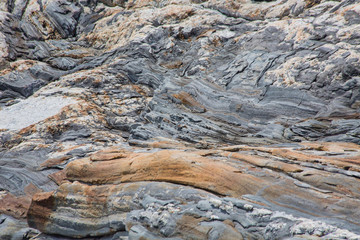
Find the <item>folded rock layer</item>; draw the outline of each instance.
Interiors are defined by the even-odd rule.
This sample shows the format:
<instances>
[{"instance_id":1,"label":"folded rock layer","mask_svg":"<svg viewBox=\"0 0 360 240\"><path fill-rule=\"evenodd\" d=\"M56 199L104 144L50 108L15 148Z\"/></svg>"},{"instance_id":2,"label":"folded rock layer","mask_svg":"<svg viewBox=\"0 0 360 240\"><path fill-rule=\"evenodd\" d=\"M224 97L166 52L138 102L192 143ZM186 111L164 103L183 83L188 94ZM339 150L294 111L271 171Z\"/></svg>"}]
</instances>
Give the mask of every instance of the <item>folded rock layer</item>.
<instances>
[{"instance_id":1,"label":"folded rock layer","mask_svg":"<svg viewBox=\"0 0 360 240\"><path fill-rule=\"evenodd\" d=\"M79 181L84 183L97 184L120 183L124 182L145 181L163 181L186 185L191 185L195 187L215 192L222 195L240 196L244 194L251 194L262 188L263 183L261 179L255 177L247 174L242 174L235 168L221 162L202 157L196 154L188 153L181 151L174 151L167 150L154 153L130 154L124 158L102 161L93 161L90 159L79 160L69 163L65 170L66 174L66 179L73 181Z\"/></svg>"},{"instance_id":2,"label":"folded rock layer","mask_svg":"<svg viewBox=\"0 0 360 240\"><path fill-rule=\"evenodd\" d=\"M198 215L196 225L200 226L214 218L233 227L237 221L243 228L234 228L234 236L243 237L252 233L247 228L261 225L261 221L256 221L245 215L239 221L230 217L235 214L234 205L248 212L254 212L252 204L256 203L260 208L269 207L288 212L298 216L314 217L318 219L327 219L328 223L332 223L336 220L351 229L358 229L357 220L360 216L358 194L359 194L357 173L348 170L330 174L333 156L319 156L323 148L336 146L337 160L359 158L360 149L357 145L343 144L311 143L309 148L306 143L297 148L232 146L216 150L163 150L150 153L134 153L127 150L113 148L101 151L86 158L73 161L65 168L63 182L55 192L36 194L28 213L29 226L36 228L46 233L64 235L64 229L67 236L78 237L99 236L125 230L142 222L142 216L137 215L137 211L148 211L149 205L145 204L147 196L143 195L144 199L140 201L137 194L155 182L161 188L149 193L152 204L160 202L164 207L186 208L186 211L173 210L168 218L176 222L190 214ZM206 197L198 199L196 211L191 209L191 204L180 198L187 197L180 192L189 186L207 191ZM307 160L309 157L316 156L324 161L322 170L315 170L314 167L296 164L301 158L294 159L294 155L298 155ZM229 216L207 215L212 210L227 201L230 197L234 199L241 199L237 206L236 201L223 209ZM168 236L186 238L186 233L177 232L178 222L169 230L165 226L159 225L159 231L169 231ZM280 160L270 156L277 156L282 150L285 153ZM262 151L273 154L268 156L258 156ZM249 149L256 150L256 155L247 153ZM336 232L337 228L332 226L332 231L322 235ZM175 194L174 190L178 195L171 197L167 194ZM266 226L271 227L272 222L268 221ZM344 150L354 150L350 153L343 152ZM197 233L204 237L205 232ZM157 214L164 214L163 209ZM205 204L206 199L212 203ZM287 222L289 228L294 226ZM270 215L275 213L267 210ZM129 215L135 218L129 220ZM151 224L153 219L148 217ZM156 213L148 213L152 216ZM291 236L289 231L287 236Z\"/></svg>"},{"instance_id":3,"label":"folded rock layer","mask_svg":"<svg viewBox=\"0 0 360 240\"><path fill-rule=\"evenodd\" d=\"M331 1L327 0L284 0L280 1L224 0L9 0L0 2L0 239L58 240L76 238L113 239L281 239L302 237L313 239L359 239L359 217L360 72L359 58L360 0Z\"/></svg>"}]
</instances>

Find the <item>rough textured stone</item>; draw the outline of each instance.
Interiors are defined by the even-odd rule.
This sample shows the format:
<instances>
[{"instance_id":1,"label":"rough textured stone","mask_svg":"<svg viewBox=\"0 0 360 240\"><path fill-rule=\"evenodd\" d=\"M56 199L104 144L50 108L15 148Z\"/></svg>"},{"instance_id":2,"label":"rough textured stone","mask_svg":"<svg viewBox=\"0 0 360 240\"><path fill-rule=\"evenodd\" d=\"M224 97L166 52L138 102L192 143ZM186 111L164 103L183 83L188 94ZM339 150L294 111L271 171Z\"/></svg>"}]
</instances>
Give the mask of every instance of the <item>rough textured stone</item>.
<instances>
[{"instance_id":1,"label":"rough textured stone","mask_svg":"<svg viewBox=\"0 0 360 240\"><path fill-rule=\"evenodd\" d=\"M250 0L174 0L168 1L136 0L9 0L0 2L0 210L3 215L0 221L1 238L18 239L24 238L62 240L77 237L96 239L279 239L291 238L328 239L358 239L359 205L360 81L359 60L360 2L356 0L337 1L315 0L256 1ZM34 196L28 215L29 224L43 231L39 236L26 235L28 227L24 221L33 194L32 187L44 192ZM128 208L111 205L120 199Z\"/></svg>"},{"instance_id":2,"label":"rough textured stone","mask_svg":"<svg viewBox=\"0 0 360 240\"><path fill-rule=\"evenodd\" d=\"M14 240L31 239L39 234L38 230L27 227L27 226L26 222L20 222L13 218L5 215L0 215L0 235L1 239L6 240Z\"/></svg>"},{"instance_id":3,"label":"rough textured stone","mask_svg":"<svg viewBox=\"0 0 360 240\"><path fill-rule=\"evenodd\" d=\"M309 218L314 217L328 222L324 236L338 230L328 223L344 227L345 221L348 229L354 230L358 228L356 221L360 213L358 207L358 179L340 171L336 173L329 171L325 164L332 164L335 157L338 164L342 162L348 164L347 160L359 158L359 146L355 144L335 143L305 143L296 148L234 146L215 150L190 151L168 150L157 151L153 153L133 153L128 150L112 148L98 152L87 158L76 160L68 164L65 170L65 179L74 183L63 182L55 193L43 193L34 198L28 216L30 227L35 227L46 233L59 234L64 223L68 229L74 226L83 226L69 231L69 236L101 235L106 233L94 229L101 229L108 233L114 231L103 227L113 225L108 220L108 211L114 214L118 211L124 216L128 211L127 220L121 220L133 236L147 236L150 240L153 234L130 228L134 224L148 222L152 229L156 229L165 237L177 237L183 231L178 228L184 213L200 218L205 217L210 219L205 221L224 221L231 220L239 224L245 229L253 227L266 227L264 238L270 239L274 236L288 236L291 225L295 229L296 221L287 222L271 220L272 210L255 210L250 199L256 202L258 206L266 206L283 211L289 211L296 216ZM121 190L121 186L131 186L130 182L140 182L142 181L176 183L206 190L218 194L234 197L221 199L212 196L205 200L198 199L196 204L189 203L183 206L183 201L171 196L169 189L166 194L155 191L149 196L143 195L142 200L129 200L129 202L139 204L132 209L124 208L128 203L122 205L121 211L116 209L105 210L96 206L107 204L112 207L109 196L128 191ZM201 227L194 232L187 230L187 234L194 234L199 237L211 231L215 240L225 231L235 238L246 237L250 232L224 230L228 227L202 224L200 220L197 224ZM71 204L72 194L80 194L79 198L95 199L82 208L74 207L73 214L80 214L74 219L69 216L67 204ZM314 170L311 165L304 166L296 165L296 161L305 161L316 157L320 158L324 167ZM97 223L85 214L94 214L97 212L95 217L100 219L105 216L104 220ZM262 154L267 153L271 156L261 157L247 154L249 150ZM320 156L325 149L337 155L329 156ZM272 155L278 157L278 160L270 160ZM234 199L246 196L245 201ZM307 234L311 230L301 233L296 230L297 234ZM351 212L347 211L349 206L353 206ZM311 234L321 230L317 227ZM240 150L245 153L233 153ZM47 202L51 200L56 206ZM49 200L42 202L43 197ZM280 230L273 230L280 226ZM104 199L99 197L105 194ZM262 225L266 222L271 225ZM55 220L64 218L68 220ZM105 201L101 205L99 201Z\"/></svg>"},{"instance_id":4,"label":"rough textured stone","mask_svg":"<svg viewBox=\"0 0 360 240\"><path fill-rule=\"evenodd\" d=\"M178 187L175 185L163 183L147 183L143 182L127 184L121 184L117 186L108 185L98 186L90 186L76 182L72 183L63 183L55 193L43 193L35 195L34 200L28 214L28 219L29 225L37 228L46 233L57 234L74 237L99 236L125 230L126 218L126 213L141 208L141 200L149 196L160 197L164 199L174 199L174 201L180 201L195 200L208 195L208 193L198 190L194 190L188 187ZM60 199L67 200L73 199L76 203L76 209L71 210L72 217L69 215L67 202ZM51 218L52 224L45 224ZM74 225L74 219L79 221ZM44 217L39 218L40 215Z\"/></svg>"},{"instance_id":5,"label":"rough textured stone","mask_svg":"<svg viewBox=\"0 0 360 240\"><path fill-rule=\"evenodd\" d=\"M105 160L106 162L96 160L84 159L69 163L66 168L66 179L73 181L77 180L83 182L92 184L99 183L111 183L141 181L164 181L187 185L192 185L199 188L225 195L233 195L240 196L244 194L252 194L259 190L264 183L259 179L247 174L239 172L237 169L217 161L213 161L195 154L176 151L165 150L154 153L130 154L126 156L122 154L113 160Z\"/></svg>"}]
</instances>

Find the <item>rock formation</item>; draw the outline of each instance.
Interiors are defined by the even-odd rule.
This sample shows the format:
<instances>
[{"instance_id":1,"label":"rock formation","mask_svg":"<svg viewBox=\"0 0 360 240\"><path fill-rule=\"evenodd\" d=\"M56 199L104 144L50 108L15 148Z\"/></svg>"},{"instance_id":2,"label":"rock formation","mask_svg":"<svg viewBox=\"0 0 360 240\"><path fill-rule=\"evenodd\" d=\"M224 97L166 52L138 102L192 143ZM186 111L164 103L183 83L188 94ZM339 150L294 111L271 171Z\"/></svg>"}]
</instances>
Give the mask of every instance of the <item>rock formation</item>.
<instances>
[{"instance_id":1,"label":"rock formation","mask_svg":"<svg viewBox=\"0 0 360 240\"><path fill-rule=\"evenodd\" d=\"M8 0L0 3L0 239L172 239L360 239L360 64L360 2L356 0L333 1L323 0L286 0L280 1L225 0Z\"/></svg>"}]
</instances>

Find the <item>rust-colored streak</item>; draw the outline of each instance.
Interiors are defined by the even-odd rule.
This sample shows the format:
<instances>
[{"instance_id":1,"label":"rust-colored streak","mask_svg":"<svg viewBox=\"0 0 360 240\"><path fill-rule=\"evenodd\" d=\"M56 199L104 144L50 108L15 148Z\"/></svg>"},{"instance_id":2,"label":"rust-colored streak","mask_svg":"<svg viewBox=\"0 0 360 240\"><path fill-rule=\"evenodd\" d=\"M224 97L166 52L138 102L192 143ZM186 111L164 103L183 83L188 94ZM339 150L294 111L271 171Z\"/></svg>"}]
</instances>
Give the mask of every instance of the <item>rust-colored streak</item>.
<instances>
[{"instance_id":1,"label":"rust-colored streak","mask_svg":"<svg viewBox=\"0 0 360 240\"><path fill-rule=\"evenodd\" d=\"M200 112L204 112L206 111L205 107L201 104L192 96L188 93L183 91L178 92L180 93L174 94L173 93L173 97L174 97L179 100L180 100L182 104L186 107L187 107L191 110L200 111Z\"/></svg>"},{"instance_id":2,"label":"rust-colored streak","mask_svg":"<svg viewBox=\"0 0 360 240\"><path fill-rule=\"evenodd\" d=\"M55 207L55 199L53 195L54 192L48 192L44 193L38 193L34 195L29 210L27 214L27 218L29 226L33 228L39 229L39 230L44 232L48 221Z\"/></svg>"},{"instance_id":3,"label":"rust-colored streak","mask_svg":"<svg viewBox=\"0 0 360 240\"><path fill-rule=\"evenodd\" d=\"M239 173L238 169L231 166L225 163L206 158L194 153L190 153L176 150L165 150L154 153L144 153L140 154L134 153L129 154L128 157L116 159L104 162L87 159L78 160L70 163L65 170L67 180L74 181L80 181L93 184L117 183L124 182L149 181L162 181L175 183L192 186L203 189L223 195L240 196L244 194L255 194L262 186L263 180L248 174Z\"/></svg>"}]
</instances>

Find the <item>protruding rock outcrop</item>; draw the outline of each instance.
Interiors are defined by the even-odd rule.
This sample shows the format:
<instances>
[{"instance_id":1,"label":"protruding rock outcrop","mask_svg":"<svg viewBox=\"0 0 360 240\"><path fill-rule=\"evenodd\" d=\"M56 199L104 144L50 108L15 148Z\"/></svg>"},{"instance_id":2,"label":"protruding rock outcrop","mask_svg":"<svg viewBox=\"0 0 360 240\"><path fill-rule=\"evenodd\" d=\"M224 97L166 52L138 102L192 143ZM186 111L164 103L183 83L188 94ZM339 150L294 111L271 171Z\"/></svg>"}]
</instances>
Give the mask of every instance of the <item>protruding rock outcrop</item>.
<instances>
[{"instance_id":1,"label":"protruding rock outcrop","mask_svg":"<svg viewBox=\"0 0 360 240\"><path fill-rule=\"evenodd\" d=\"M201 151L193 149L135 153L128 150L112 148L98 152L87 158L76 160L68 164L64 171L62 183L55 192L36 194L28 213L29 225L49 234L58 234L76 237L99 236L122 231L131 234L148 234L154 238L169 237L185 238L193 234L199 238L205 237L209 231L225 231L236 239L260 236L268 239L295 235L312 234L327 237L334 236L353 236L348 232L325 224L322 233L316 233L316 222L313 231L295 230L310 219L300 219L299 217L322 219L330 225L337 221L339 225L355 231L359 226L355 221L360 217L358 184L360 148L356 144L333 143L303 143L289 148L236 146ZM181 185L202 189L213 194L197 190L198 197L194 206L188 195L189 188ZM186 221L192 221L196 229L185 233L179 230L187 225ZM278 233L270 233L277 223L282 226ZM139 231L132 227L140 224L149 230ZM337 157L321 155L325 150L331 151ZM283 221L275 221L277 214L285 214ZM276 213L261 208L275 209L284 213ZM251 230L254 227L259 228L254 236ZM254 202L259 209L252 210ZM286 215L285 211L295 216Z\"/></svg>"}]
</instances>

